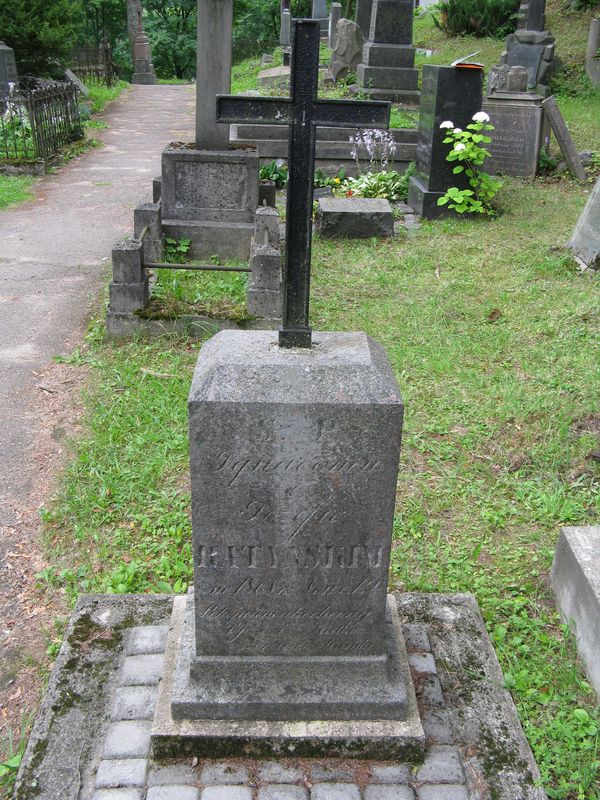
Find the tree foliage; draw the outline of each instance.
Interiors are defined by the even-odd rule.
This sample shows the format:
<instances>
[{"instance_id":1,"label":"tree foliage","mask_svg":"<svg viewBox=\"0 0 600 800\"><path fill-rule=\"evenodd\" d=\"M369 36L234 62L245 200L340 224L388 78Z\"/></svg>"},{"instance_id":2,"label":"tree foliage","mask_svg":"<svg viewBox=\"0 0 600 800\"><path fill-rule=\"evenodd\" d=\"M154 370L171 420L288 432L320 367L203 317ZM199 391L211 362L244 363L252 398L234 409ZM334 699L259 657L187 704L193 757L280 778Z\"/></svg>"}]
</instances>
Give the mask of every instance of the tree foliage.
<instances>
[{"instance_id":1,"label":"tree foliage","mask_svg":"<svg viewBox=\"0 0 600 800\"><path fill-rule=\"evenodd\" d=\"M516 29L520 1L516 0L442 0L437 5L437 14L433 17L435 25L451 36L470 35L481 37L489 36L497 38L502 38Z\"/></svg>"},{"instance_id":2,"label":"tree foliage","mask_svg":"<svg viewBox=\"0 0 600 800\"><path fill-rule=\"evenodd\" d=\"M78 42L83 14L79 0L14 0L0 3L0 39L14 49L20 75L30 75L54 77L62 73L67 55Z\"/></svg>"},{"instance_id":3,"label":"tree foliage","mask_svg":"<svg viewBox=\"0 0 600 800\"><path fill-rule=\"evenodd\" d=\"M144 26L151 42L154 63L157 73L162 77L191 78L195 76L196 66L196 0L145 0L143 4L145 12Z\"/></svg>"}]
</instances>

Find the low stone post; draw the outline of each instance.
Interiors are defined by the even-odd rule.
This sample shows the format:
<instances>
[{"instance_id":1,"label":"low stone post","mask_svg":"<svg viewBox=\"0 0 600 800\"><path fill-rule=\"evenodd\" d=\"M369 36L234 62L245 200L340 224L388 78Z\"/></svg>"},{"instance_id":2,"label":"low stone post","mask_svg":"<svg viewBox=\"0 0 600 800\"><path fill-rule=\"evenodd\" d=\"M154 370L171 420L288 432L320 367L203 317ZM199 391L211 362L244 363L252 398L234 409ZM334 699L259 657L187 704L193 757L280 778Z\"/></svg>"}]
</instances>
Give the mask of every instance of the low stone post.
<instances>
[{"instance_id":1,"label":"low stone post","mask_svg":"<svg viewBox=\"0 0 600 800\"><path fill-rule=\"evenodd\" d=\"M252 271L249 278L247 296L248 313L261 318L275 320L281 319L283 298L282 291L282 262L279 231L279 217L277 211L270 207L261 207L256 211L255 234L251 248L251 262Z\"/></svg>"},{"instance_id":2,"label":"low stone post","mask_svg":"<svg viewBox=\"0 0 600 800\"><path fill-rule=\"evenodd\" d=\"M158 202L156 203L144 203L135 208L134 213L134 235L137 240L140 237L144 228L148 225L148 230L145 235L143 241L143 253L145 262L151 262L160 261L163 255L164 245L164 237L162 231L162 204Z\"/></svg>"},{"instance_id":3,"label":"low stone post","mask_svg":"<svg viewBox=\"0 0 600 800\"><path fill-rule=\"evenodd\" d=\"M112 253L113 275L109 288L109 304L107 324L110 334L110 327L111 317L126 314L131 314L144 308L149 303L149 284L145 266L143 247L142 243L134 239L118 242L114 247Z\"/></svg>"},{"instance_id":4,"label":"low stone post","mask_svg":"<svg viewBox=\"0 0 600 800\"><path fill-rule=\"evenodd\" d=\"M342 16L342 5L338 2L333 2L331 6L329 20L329 42L328 42L330 49L333 49L335 45L337 24Z\"/></svg>"},{"instance_id":5,"label":"low stone post","mask_svg":"<svg viewBox=\"0 0 600 800\"><path fill-rule=\"evenodd\" d=\"M597 58L597 54L600 47L600 17L591 21L586 54L586 60L591 60Z\"/></svg>"}]
</instances>

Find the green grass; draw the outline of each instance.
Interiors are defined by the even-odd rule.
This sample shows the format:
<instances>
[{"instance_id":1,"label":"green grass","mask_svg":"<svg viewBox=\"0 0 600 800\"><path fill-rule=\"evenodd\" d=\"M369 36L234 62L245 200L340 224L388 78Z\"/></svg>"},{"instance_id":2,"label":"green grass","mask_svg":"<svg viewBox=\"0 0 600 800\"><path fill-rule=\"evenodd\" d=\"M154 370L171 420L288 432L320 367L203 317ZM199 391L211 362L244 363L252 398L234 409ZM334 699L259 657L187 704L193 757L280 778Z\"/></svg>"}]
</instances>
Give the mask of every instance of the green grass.
<instances>
[{"instance_id":1,"label":"green grass","mask_svg":"<svg viewBox=\"0 0 600 800\"><path fill-rule=\"evenodd\" d=\"M161 77L158 81L159 84L164 85L185 85L190 84L193 82L189 79L177 78L170 78L166 79Z\"/></svg>"},{"instance_id":2,"label":"green grass","mask_svg":"<svg viewBox=\"0 0 600 800\"><path fill-rule=\"evenodd\" d=\"M122 92L131 87L127 82L120 80L110 87L107 87L104 83L91 81L86 84L89 90L89 99L91 103L92 114L100 113L105 110L106 106L120 96Z\"/></svg>"},{"instance_id":3,"label":"green grass","mask_svg":"<svg viewBox=\"0 0 600 800\"><path fill-rule=\"evenodd\" d=\"M30 177L12 177L0 175L0 210L14 206L33 198L32 187L34 179Z\"/></svg>"},{"instance_id":4,"label":"green grass","mask_svg":"<svg viewBox=\"0 0 600 800\"><path fill-rule=\"evenodd\" d=\"M242 273L174 271L170 270L157 270L157 281L153 290L151 304L143 315L148 318L174 318L187 314L205 315L215 318L227 318L239 322L249 319L246 304L247 273Z\"/></svg>"}]
</instances>

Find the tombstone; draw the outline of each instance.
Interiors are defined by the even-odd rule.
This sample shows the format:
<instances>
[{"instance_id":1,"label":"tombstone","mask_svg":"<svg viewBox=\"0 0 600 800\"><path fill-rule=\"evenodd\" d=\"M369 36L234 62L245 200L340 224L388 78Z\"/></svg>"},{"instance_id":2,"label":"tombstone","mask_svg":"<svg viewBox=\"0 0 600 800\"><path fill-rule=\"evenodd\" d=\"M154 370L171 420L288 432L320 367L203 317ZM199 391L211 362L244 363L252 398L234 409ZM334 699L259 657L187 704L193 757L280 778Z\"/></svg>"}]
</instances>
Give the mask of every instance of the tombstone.
<instances>
[{"instance_id":1,"label":"tombstone","mask_svg":"<svg viewBox=\"0 0 600 800\"><path fill-rule=\"evenodd\" d=\"M340 2L333 2L330 10L328 34L328 42L330 49L333 49L335 45L337 25L342 16L342 7Z\"/></svg>"},{"instance_id":2,"label":"tombstone","mask_svg":"<svg viewBox=\"0 0 600 800\"><path fill-rule=\"evenodd\" d=\"M361 31L365 40L369 38L373 3L373 0L356 0L356 9L355 20Z\"/></svg>"},{"instance_id":3,"label":"tombstone","mask_svg":"<svg viewBox=\"0 0 600 800\"><path fill-rule=\"evenodd\" d=\"M491 143L487 146L490 156L485 163L485 170L489 173L497 173L520 177L533 177L537 173L541 148L544 146L547 134L542 105L543 98L536 93L522 92L511 92L506 89L495 92L484 101L483 109L490 117L490 121L494 126L495 130L491 132ZM515 80L523 81L522 74Z\"/></svg>"},{"instance_id":4,"label":"tombstone","mask_svg":"<svg viewBox=\"0 0 600 800\"><path fill-rule=\"evenodd\" d=\"M453 174L454 164L446 160L450 146L443 143L446 130L439 128L443 121L452 121L455 126L465 128L472 120L473 115L481 109L483 78L483 71L478 69L430 65L424 64L415 174L409 180L408 203L421 217L433 219L452 212L437 205L437 201L451 186L466 187L466 176Z\"/></svg>"},{"instance_id":5,"label":"tombstone","mask_svg":"<svg viewBox=\"0 0 600 800\"><path fill-rule=\"evenodd\" d=\"M254 228L254 218L258 202L258 182L259 159L257 150L229 148L229 126L216 124L216 94L230 91L231 74L232 0L198 0L198 27L195 146L171 144L162 154L162 199L163 226L166 236L176 239L187 238L191 240L190 254L196 258L205 258L216 254L223 258L248 259Z\"/></svg>"},{"instance_id":6,"label":"tombstone","mask_svg":"<svg viewBox=\"0 0 600 800\"><path fill-rule=\"evenodd\" d=\"M600 18L591 21L587 47L586 52L586 72L590 80L595 87L600 86L600 59L598 56L600 49Z\"/></svg>"},{"instance_id":7,"label":"tombstone","mask_svg":"<svg viewBox=\"0 0 600 800\"><path fill-rule=\"evenodd\" d=\"M342 19L337 23L336 36L336 42L332 52L329 67L329 71L334 81L343 80L347 77L349 73L354 72L361 60L363 47L363 37L359 26L350 20Z\"/></svg>"},{"instance_id":8,"label":"tombstone","mask_svg":"<svg viewBox=\"0 0 600 800\"><path fill-rule=\"evenodd\" d=\"M311 18L319 21L321 36L327 36L329 27L329 14L327 8L327 0L312 0L312 9Z\"/></svg>"},{"instance_id":9,"label":"tombstone","mask_svg":"<svg viewBox=\"0 0 600 800\"><path fill-rule=\"evenodd\" d=\"M526 68L521 66L514 66L509 68L506 78L506 92L526 92L528 87L528 72Z\"/></svg>"},{"instance_id":10,"label":"tombstone","mask_svg":"<svg viewBox=\"0 0 600 800\"><path fill-rule=\"evenodd\" d=\"M582 267L600 271L600 179L598 179L579 219L567 246L572 251Z\"/></svg>"},{"instance_id":11,"label":"tombstone","mask_svg":"<svg viewBox=\"0 0 600 800\"><path fill-rule=\"evenodd\" d=\"M408 674L397 609L386 591L402 419L402 400L383 348L363 334L314 333L308 324L315 125L387 125L388 104L317 100L320 26L316 20L295 20L293 27L291 98L249 98L220 96L217 117L227 123L250 120L290 126L290 146L283 321L280 331L223 331L202 346L189 398L189 416L194 548L194 592L180 616L176 666L171 688L165 685L158 706L165 709L169 690L170 716L163 731L154 722L154 752L168 752L168 737L184 738L187 752L196 754L222 740L244 740L249 729L268 751L311 740L312 753L335 754L348 745L345 737L351 729L355 752L368 753L385 730L385 752L420 752L424 739L418 718L410 720L414 691ZM275 235L275 224L265 221L267 240ZM265 209L260 216L275 217Z\"/></svg>"},{"instance_id":12,"label":"tombstone","mask_svg":"<svg viewBox=\"0 0 600 800\"><path fill-rule=\"evenodd\" d=\"M89 97L89 90L75 74L71 70L67 68L64 73L66 80L75 85L80 93L85 97Z\"/></svg>"},{"instance_id":13,"label":"tombstone","mask_svg":"<svg viewBox=\"0 0 600 800\"><path fill-rule=\"evenodd\" d=\"M363 47L363 62L358 65L356 91L370 97L391 100L411 105L419 104L420 94L418 88L418 70L414 68L415 49L412 44L413 12L413 0L374 0L368 40Z\"/></svg>"},{"instance_id":14,"label":"tombstone","mask_svg":"<svg viewBox=\"0 0 600 800\"><path fill-rule=\"evenodd\" d=\"M19 82L14 51L13 49L9 47L2 41L0 41L0 99L7 97L9 93L9 84L15 84L17 87Z\"/></svg>"},{"instance_id":15,"label":"tombstone","mask_svg":"<svg viewBox=\"0 0 600 800\"><path fill-rule=\"evenodd\" d=\"M289 10L284 10L281 14L280 37L280 45L285 48L290 47L291 35L291 14Z\"/></svg>"},{"instance_id":16,"label":"tombstone","mask_svg":"<svg viewBox=\"0 0 600 800\"><path fill-rule=\"evenodd\" d=\"M153 65L149 38L141 27L135 37L134 48L135 59L134 64L134 71L132 77L132 84L152 85L156 84L156 78Z\"/></svg>"},{"instance_id":17,"label":"tombstone","mask_svg":"<svg viewBox=\"0 0 600 800\"><path fill-rule=\"evenodd\" d=\"M545 0L531 0L521 5L519 19L518 28L514 33L507 36L505 42L505 49L501 55L501 63L510 67L519 66L526 68L528 72L528 87L543 97L550 96L550 80L554 67L554 38L545 28Z\"/></svg>"},{"instance_id":18,"label":"tombstone","mask_svg":"<svg viewBox=\"0 0 600 800\"><path fill-rule=\"evenodd\" d=\"M319 199L315 222L317 231L322 238L345 238L360 239L376 237L382 238L391 237L394 232L394 221L393 212L390 204L387 200L380 198L323 197Z\"/></svg>"}]
</instances>

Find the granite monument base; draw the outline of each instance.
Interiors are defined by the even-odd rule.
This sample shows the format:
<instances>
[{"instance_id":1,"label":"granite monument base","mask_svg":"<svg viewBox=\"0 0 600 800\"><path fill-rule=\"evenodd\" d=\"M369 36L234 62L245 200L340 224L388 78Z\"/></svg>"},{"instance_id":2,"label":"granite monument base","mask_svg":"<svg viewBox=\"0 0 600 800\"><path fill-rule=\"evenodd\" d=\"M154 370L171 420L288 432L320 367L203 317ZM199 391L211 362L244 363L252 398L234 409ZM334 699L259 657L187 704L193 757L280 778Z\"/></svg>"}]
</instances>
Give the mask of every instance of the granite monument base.
<instances>
[{"instance_id":1,"label":"granite monument base","mask_svg":"<svg viewBox=\"0 0 600 800\"><path fill-rule=\"evenodd\" d=\"M411 176L409 183L407 203L414 210L417 215L427 219L435 219L454 214L447 206L439 206L437 201L440 197L444 196L445 192L438 192L427 189L426 185L420 177L416 176Z\"/></svg>"},{"instance_id":2,"label":"granite monument base","mask_svg":"<svg viewBox=\"0 0 600 800\"><path fill-rule=\"evenodd\" d=\"M157 82L154 72L134 72L132 76L131 82L132 84L147 85L155 85Z\"/></svg>"},{"instance_id":3,"label":"granite monument base","mask_svg":"<svg viewBox=\"0 0 600 800\"><path fill-rule=\"evenodd\" d=\"M386 652L376 656L198 656L195 652L194 599L190 591L178 641L171 642L178 652L172 684L171 713L174 720L297 721L383 720L402 721L409 717L414 698L395 599L389 595L387 605Z\"/></svg>"},{"instance_id":4,"label":"granite monument base","mask_svg":"<svg viewBox=\"0 0 600 800\"><path fill-rule=\"evenodd\" d=\"M291 684L298 675L282 663L268 667L259 659L248 659L244 678L238 683L240 664L223 665L199 664L193 653L193 595L175 601L151 737L153 754L157 758L168 758L184 754L193 754L200 757L218 754L225 756L241 752L258 757L286 754L367 758L422 760L425 738L417 707L396 601L389 596L391 660L392 681L385 688L385 671L369 669L362 676L356 671L354 686L338 684L340 672L333 659L325 658L316 666L309 666L306 673L307 687L301 699L302 713L298 718L282 719L284 707L290 709L294 690ZM395 683L405 705L400 715L387 718L359 719L330 719L326 713L332 706L318 702L327 696L341 699L345 708L367 706L383 708L386 699L378 694L380 690L389 695L389 685ZM233 704L226 712L234 717L218 718L224 702ZM195 719L192 715L199 710L212 714L212 718ZM190 679L190 668L199 670L200 676ZM244 705L247 711L259 713L244 719ZM230 693L229 699L221 694L225 685ZM372 677L379 681L379 687L369 682ZM239 694L245 692L241 704Z\"/></svg>"},{"instance_id":5,"label":"granite monument base","mask_svg":"<svg viewBox=\"0 0 600 800\"><path fill-rule=\"evenodd\" d=\"M254 215L258 205L259 165L258 150L249 147L235 148L222 151L197 150L191 145L171 144L162 154L162 216L163 232L167 237L176 239L187 238L191 240L190 257L204 258L216 255L225 258L248 259L254 226Z\"/></svg>"},{"instance_id":6,"label":"granite monument base","mask_svg":"<svg viewBox=\"0 0 600 800\"><path fill-rule=\"evenodd\" d=\"M511 176L524 177L533 177L537 173L541 149L546 135L546 126L542 105L543 97L534 93L516 93L497 91L483 102L482 109L488 114L495 129L491 136L492 141L487 147L491 155L485 163L485 170L489 173L500 173Z\"/></svg>"},{"instance_id":7,"label":"granite monument base","mask_svg":"<svg viewBox=\"0 0 600 800\"><path fill-rule=\"evenodd\" d=\"M385 100L413 107L418 107L420 103L421 93L418 89L409 89L383 88L367 86L363 86L356 84L349 87L351 93L355 95L360 95L361 98L368 98L374 100Z\"/></svg>"}]
</instances>

